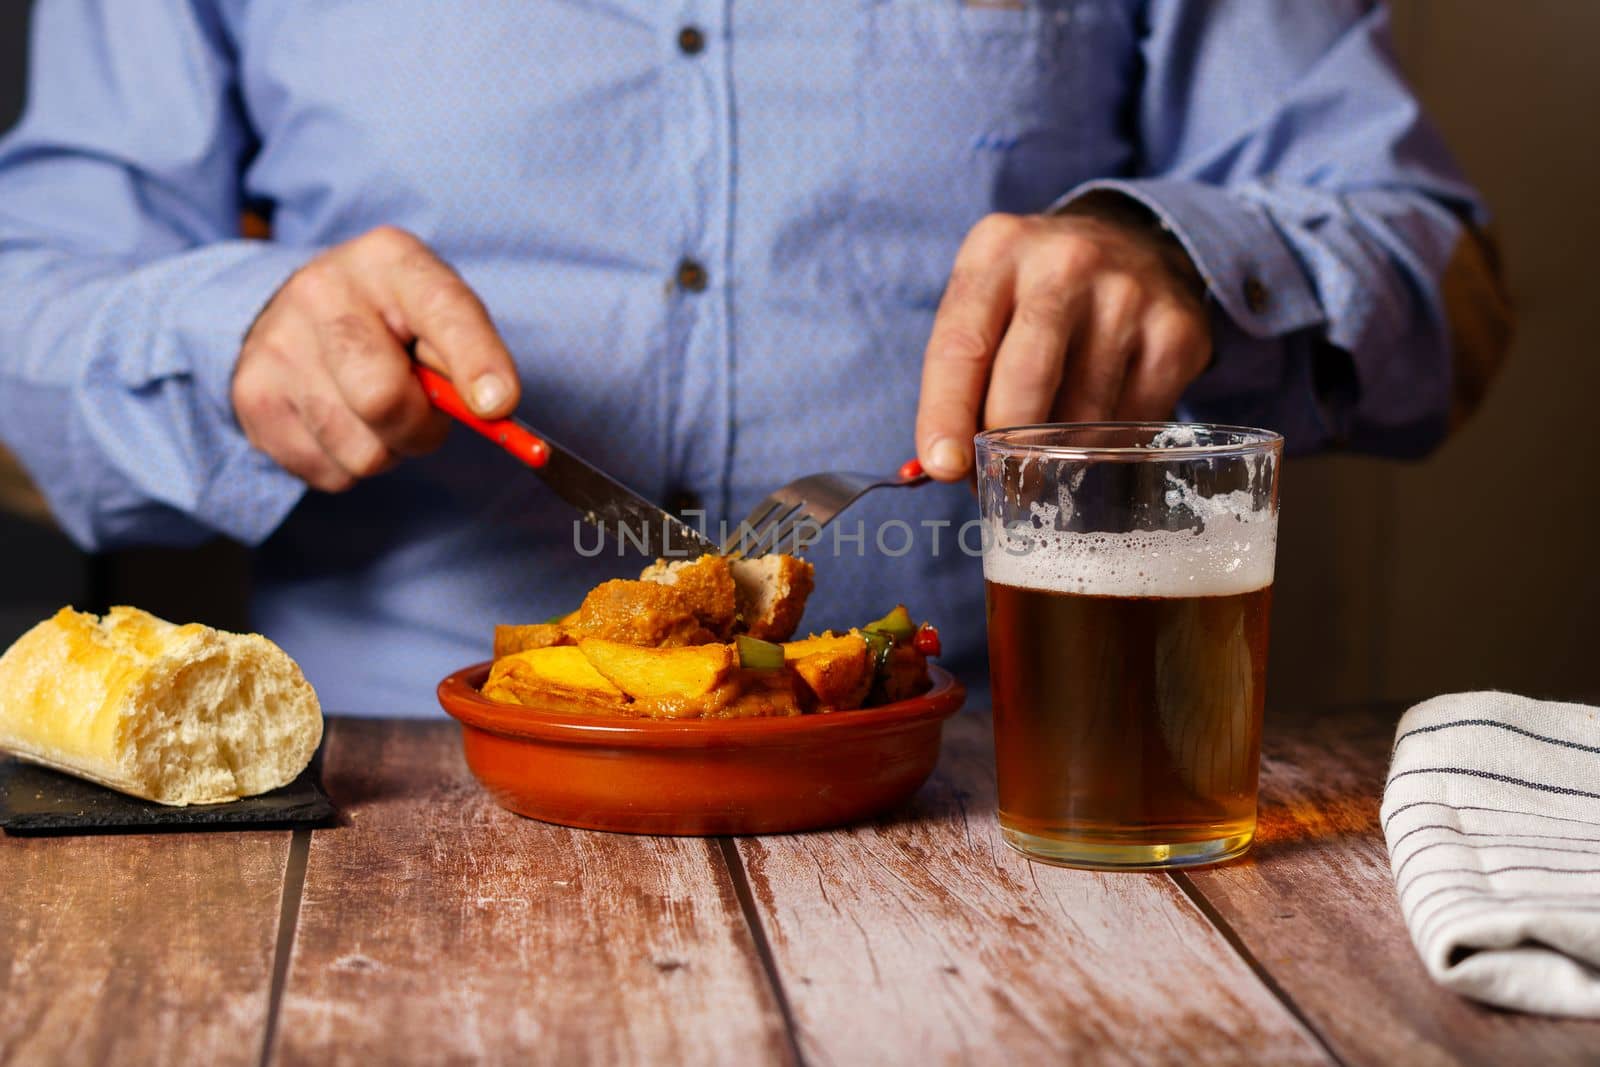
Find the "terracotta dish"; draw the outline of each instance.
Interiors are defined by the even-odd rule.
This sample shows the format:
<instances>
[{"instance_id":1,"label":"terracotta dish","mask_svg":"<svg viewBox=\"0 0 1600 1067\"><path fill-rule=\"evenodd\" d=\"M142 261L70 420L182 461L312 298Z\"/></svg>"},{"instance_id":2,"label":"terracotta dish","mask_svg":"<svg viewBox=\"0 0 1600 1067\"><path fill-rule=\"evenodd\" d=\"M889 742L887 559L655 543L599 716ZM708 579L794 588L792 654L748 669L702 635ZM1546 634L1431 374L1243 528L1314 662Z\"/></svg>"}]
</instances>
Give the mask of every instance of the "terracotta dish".
<instances>
[{"instance_id":1,"label":"terracotta dish","mask_svg":"<svg viewBox=\"0 0 1600 1067\"><path fill-rule=\"evenodd\" d=\"M534 819L587 829L667 835L741 835L818 829L868 818L909 798L931 774L938 756L943 721L960 709L966 691L948 672L931 665L932 688L921 696L872 708L779 718L661 720L568 715L486 699L479 691L491 666L485 662L451 674L437 687L441 706L462 724L465 757L472 772L500 806Z\"/></svg>"}]
</instances>

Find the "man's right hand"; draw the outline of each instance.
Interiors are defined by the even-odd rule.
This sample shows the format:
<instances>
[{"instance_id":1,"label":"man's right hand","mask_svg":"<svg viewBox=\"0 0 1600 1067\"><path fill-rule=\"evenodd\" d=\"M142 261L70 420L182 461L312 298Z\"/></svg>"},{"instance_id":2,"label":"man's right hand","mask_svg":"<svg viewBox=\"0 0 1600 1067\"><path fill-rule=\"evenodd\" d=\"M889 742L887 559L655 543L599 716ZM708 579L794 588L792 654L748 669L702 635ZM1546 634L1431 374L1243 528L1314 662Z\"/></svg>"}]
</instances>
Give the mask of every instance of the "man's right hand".
<instances>
[{"instance_id":1,"label":"man's right hand","mask_svg":"<svg viewBox=\"0 0 1600 1067\"><path fill-rule=\"evenodd\" d=\"M418 359L449 375L475 412L483 418L505 417L514 409L520 392L515 367L484 306L462 279L417 238L397 228L381 227L323 253L291 277L268 303L246 336L232 381L231 398L239 422L251 443L315 489L336 493L389 468L400 457L422 454L438 447L448 429L448 419L432 408L412 372L407 346L414 344Z\"/></svg>"}]
</instances>

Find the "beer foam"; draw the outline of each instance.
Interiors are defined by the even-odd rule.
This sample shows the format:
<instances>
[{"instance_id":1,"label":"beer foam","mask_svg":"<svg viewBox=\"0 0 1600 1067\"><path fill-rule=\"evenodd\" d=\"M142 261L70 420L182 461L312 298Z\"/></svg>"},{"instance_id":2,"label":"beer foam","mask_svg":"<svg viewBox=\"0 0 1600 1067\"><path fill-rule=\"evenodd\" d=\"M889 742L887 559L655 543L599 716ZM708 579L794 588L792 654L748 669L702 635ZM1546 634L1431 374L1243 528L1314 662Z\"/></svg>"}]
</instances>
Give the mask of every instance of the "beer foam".
<instances>
[{"instance_id":1,"label":"beer foam","mask_svg":"<svg viewBox=\"0 0 1600 1067\"><path fill-rule=\"evenodd\" d=\"M1202 499L1186 486L1168 492L1169 502L1176 494L1203 522L1194 529L1117 532L1081 532L1054 528L1059 509L1052 505L1034 504L1035 524L1003 530L997 522L989 522L983 549L984 576L988 581L1022 588L1100 596L1184 597L1235 595L1267 587L1273 579L1277 524L1275 511L1252 511L1248 493L1240 492Z\"/></svg>"}]
</instances>

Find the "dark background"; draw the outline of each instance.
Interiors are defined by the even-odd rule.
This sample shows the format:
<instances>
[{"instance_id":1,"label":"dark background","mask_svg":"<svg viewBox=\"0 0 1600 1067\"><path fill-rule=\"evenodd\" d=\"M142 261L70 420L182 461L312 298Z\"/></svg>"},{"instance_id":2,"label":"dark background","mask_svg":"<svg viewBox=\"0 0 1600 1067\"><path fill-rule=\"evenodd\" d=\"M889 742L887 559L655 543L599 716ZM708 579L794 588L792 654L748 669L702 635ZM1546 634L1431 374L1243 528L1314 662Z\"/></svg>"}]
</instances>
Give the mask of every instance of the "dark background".
<instances>
[{"instance_id":1,"label":"dark background","mask_svg":"<svg viewBox=\"0 0 1600 1067\"><path fill-rule=\"evenodd\" d=\"M1588 44L1600 38L1600 3L1526 0L1510 11L1501 0L1393 0L1394 32L1402 67L1494 211L1520 319L1511 360L1480 414L1435 456L1420 464L1396 464L1336 455L1285 465L1269 691L1274 713L1347 701L1404 699L1469 688L1502 688L1543 696L1599 698L1600 568L1594 567L1600 511L1594 471L1594 413L1600 397L1600 302L1593 295L1594 253L1600 246L1600 139L1593 136L1591 102L1600 98L1600 68ZM86 561L47 526L0 515L0 644L65 602L92 608L132 601L173 619L242 624L243 569L238 552L215 546L198 556L148 551ZM28 3L0 0L0 128L7 126L20 107Z\"/></svg>"}]
</instances>

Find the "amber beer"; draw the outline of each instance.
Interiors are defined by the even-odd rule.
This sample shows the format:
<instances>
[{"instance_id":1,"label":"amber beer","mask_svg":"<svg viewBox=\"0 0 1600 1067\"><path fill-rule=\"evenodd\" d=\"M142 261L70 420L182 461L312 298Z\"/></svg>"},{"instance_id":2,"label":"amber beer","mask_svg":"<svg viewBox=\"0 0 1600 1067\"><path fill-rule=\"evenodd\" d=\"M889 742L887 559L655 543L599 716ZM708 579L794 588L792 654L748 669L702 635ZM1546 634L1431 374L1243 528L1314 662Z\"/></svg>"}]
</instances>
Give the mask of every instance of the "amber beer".
<instances>
[{"instance_id":1,"label":"amber beer","mask_svg":"<svg viewBox=\"0 0 1600 1067\"><path fill-rule=\"evenodd\" d=\"M1035 859L1099 869L1156 869L1226 860L1245 852L1254 836L1271 592L1275 559L1281 437L1269 431L1204 424L1101 423L1034 426L988 431L977 436L1000 829L1006 843Z\"/></svg>"},{"instance_id":2,"label":"amber beer","mask_svg":"<svg viewBox=\"0 0 1600 1067\"><path fill-rule=\"evenodd\" d=\"M1271 585L1201 596L1083 594L986 582L1001 822L1019 843L1039 846L1065 840L1079 857L1100 855L1111 866L1122 856L1147 857L1154 863L1182 857L1189 846L1226 853L1244 848L1254 831Z\"/></svg>"}]
</instances>

